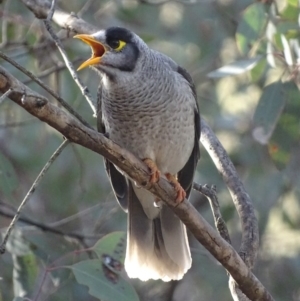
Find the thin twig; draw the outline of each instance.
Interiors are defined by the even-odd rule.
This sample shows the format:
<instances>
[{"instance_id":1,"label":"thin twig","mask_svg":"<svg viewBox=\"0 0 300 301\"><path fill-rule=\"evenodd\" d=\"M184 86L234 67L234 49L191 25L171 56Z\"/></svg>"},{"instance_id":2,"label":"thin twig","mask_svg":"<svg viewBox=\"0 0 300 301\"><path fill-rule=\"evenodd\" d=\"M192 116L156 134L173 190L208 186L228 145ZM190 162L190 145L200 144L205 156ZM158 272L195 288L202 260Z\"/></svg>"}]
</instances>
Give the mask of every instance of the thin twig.
<instances>
[{"instance_id":1,"label":"thin twig","mask_svg":"<svg viewBox=\"0 0 300 301\"><path fill-rule=\"evenodd\" d=\"M77 12L77 16L81 18L84 13L88 10L95 0L89 0L85 2L81 9Z\"/></svg>"},{"instance_id":2,"label":"thin twig","mask_svg":"<svg viewBox=\"0 0 300 301\"><path fill-rule=\"evenodd\" d=\"M45 84L42 81L29 71L20 65L15 61L0 51L0 57L7 61L25 74L38 84L57 100L66 110L74 116L82 123L86 126L90 128L92 127L75 111L74 111L72 107L67 103L55 92Z\"/></svg>"},{"instance_id":3,"label":"thin twig","mask_svg":"<svg viewBox=\"0 0 300 301\"><path fill-rule=\"evenodd\" d=\"M51 6L48 14L47 19L49 21L51 21L54 14L56 2L56 0L52 0Z\"/></svg>"},{"instance_id":4,"label":"thin twig","mask_svg":"<svg viewBox=\"0 0 300 301\"><path fill-rule=\"evenodd\" d=\"M55 228L49 225L43 224L26 217L19 216L18 221L22 222L28 225L35 226L35 227L40 229L43 231L50 232L58 235L71 237L77 239L81 241L87 239L98 239L104 235L86 235L74 232L65 232ZM15 215L15 213L10 213L0 209L0 215L10 218L13 218Z\"/></svg>"},{"instance_id":5,"label":"thin twig","mask_svg":"<svg viewBox=\"0 0 300 301\"><path fill-rule=\"evenodd\" d=\"M14 91L11 89L7 90L0 98L0 105L5 99L6 98Z\"/></svg>"},{"instance_id":6,"label":"thin twig","mask_svg":"<svg viewBox=\"0 0 300 301\"><path fill-rule=\"evenodd\" d=\"M29 53L34 55L39 51L43 50L43 48L47 47L52 48L52 43L54 48L54 42L53 44L51 40L51 45L48 40L41 42L38 44L34 46L30 46L26 44L23 43L23 45L26 49L19 52L18 52L11 54L10 58L15 60L21 58Z\"/></svg>"},{"instance_id":7,"label":"thin twig","mask_svg":"<svg viewBox=\"0 0 300 301\"><path fill-rule=\"evenodd\" d=\"M223 238L230 244L232 243L231 242L228 230L225 222L222 217L220 210L219 202L218 201L216 192L216 188L213 184L212 188L207 185L201 185L197 183L193 183L193 189L197 191L206 196L209 201L211 209L212 210L214 219L215 225L218 231L222 238Z\"/></svg>"},{"instance_id":8,"label":"thin twig","mask_svg":"<svg viewBox=\"0 0 300 301\"><path fill-rule=\"evenodd\" d=\"M63 70L67 68L65 64L61 62L60 62L55 66L51 67L43 71L36 75L37 78L41 79L48 76L49 75L55 72L58 72ZM32 79L28 79L23 81L23 84L27 85L33 81ZM78 61L83 60L79 58L76 59L72 62L75 63Z\"/></svg>"},{"instance_id":9,"label":"thin twig","mask_svg":"<svg viewBox=\"0 0 300 301\"><path fill-rule=\"evenodd\" d=\"M92 98L88 89L87 86L84 86L81 81L78 77L73 65L68 58L66 52L63 47L62 43L56 35L49 21L48 20L44 20L43 22L47 30L51 36L60 52L64 60L66 65L69 70L71 75L76 83L80 89L83 95L86 99L92 110L95 118L97 116L97 112L95 104L95 102Z\"/></svg>"},{"instance_id":10,"label":"thin twig","mask_svg":"<svg viewBox=\"0 0 300 301\"><path fill-rule=\"evenodd\" d=\"M0 130L3 129L12 128L22 126L32 125L31 124L38 121L37 119L28 119L30 120L26 120L18 122L14 122L2 124L0 124Z\"/></svg>"},{"instance_id":11,"label":"thin twig","mask_svg":"<svg viewBox=\"0 0 300 301\"><path fill-rule=\"evenodd\" d=\"M54 227L60 227L65 224L69 223L91 213L94 213L98 206L99 207L105 207L100 203L98 203L98 204L80 211L81 212L75 213L77 214L70 215L58 221L50 223L49 226Z\"/></svg>"},{"instance_id":12,"label":"thin twig","mask_svg":"<svg viewBox=\"0 0 300 301\"><path fill-rule=\"evenodd\" d=\"M3 15L2 26L2 40L0 44L0 49L4 48L7 44L8 41L7 36L8 20L5 16L7 13L10 2L10 0L7 0L4 5L2 15Z\"/></svg>"},{"instance_id":13,"label":"thin twig","mask_svg":"<svg viewBox=\"0 0 300 301\"><path fill-rule=\"evenodd\" d=\"M69 140L64 140L63 142L57 149L50 158L48 162L47 162L34 182L23 200L18 208L16 213L7 230L2 243L0 246L0 254L5 254L6 244L11 232L19 217L22 209L29 199L34 192L36 188L47 171L52 164L65 147L69 144Z\"/></svg>"}]
</instances>

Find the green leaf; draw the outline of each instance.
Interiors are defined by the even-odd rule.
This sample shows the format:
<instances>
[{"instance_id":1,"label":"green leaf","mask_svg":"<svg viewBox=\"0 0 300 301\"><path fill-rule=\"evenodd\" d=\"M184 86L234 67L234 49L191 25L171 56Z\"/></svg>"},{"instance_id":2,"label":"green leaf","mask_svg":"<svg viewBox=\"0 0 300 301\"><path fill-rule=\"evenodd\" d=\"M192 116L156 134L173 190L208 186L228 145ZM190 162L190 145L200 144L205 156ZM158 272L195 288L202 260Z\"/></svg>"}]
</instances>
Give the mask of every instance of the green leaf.
<instances>
[{"instance_id":1,"label":"green leaf","mask_svg":"<svg viewBox=\"0 0 300 301\"><path fill-rule=\"evenodd\" d=\"M282 35L288 41L290 41L292 39L297 39L300 37L299 28L298 24L297 24L293 22L280 22L282 23L278 24L276 28L277 32L275 33L274 33L272 41L273 41L274 45L279 51L283 51L284 49L284 45L282 39Z\"/></svg>"},{"instance_id":2,"label":"green leaf","mask_svg":"<svg viewBox=\"0 0 300 301\"><path fill-rule=\"evenodd\" d=\"M77 242L67 237L54 235L49 233L45 234L45 232L39 231L28 231L28 233L25 231L24 235L28 241L31 250L34 255L43 262L46 267L50 263L60 258L69 252L73 252L78 246ZM61 280L69 277L70 271L65 269L55 269L48 273L48 275L55 286L57 286ZM71 260L71 258L65 258L65 264L67 264L67 260Z\"/></svg>"},{"instance_id":3,"label":"green leaf","mask_svg":"<svg viewBox=\"0 0 300 301\"><path fill-rule=\"evenodd\" d=\"M5 157L0 151L0 192L4 194L4 196L8 197L11 196L11 195L18 185L18 180L13 166L7 157Z\"/></svg>"},{"instance_id":4,"label":"green leaf","mask_svg":"<svg viewBox=\"0 0 300 301\"><path fill-rule=\"evenodd\" d=\"M287 3L286 7L284 9L280 14L282 18L288 20L297 21L298 19L299 14L299 10L298 1L296 0L288 0Z\"/></svg>"},{"instance_id":5,"label":"green leaf","mask_svg":"<svg viewBox=\"0 0 300 301\"><path fill-rule=\"evenodd\" d=\"M283 109L286 102L286 97L284 89L284 85L281 81L270 84L265 88L257 106L254 116L254 125L253 136L256 140L262 144L267 144L275 128L277 122L281 114Z\"/></svg>"},{"instance_id":6,"label":"green leaf","mask_svg":"<svg viewBox=\"0 0 300 301\"><path fill-rule=\"evenodd\" d=\"M13 279L14 293L15 297L23 297L29 295L32 291L37 275L38 271L38 267L36 257L32 252L30 248L30 242L27 241L23 234L23 229L21 228L15 227L11 233L6 246L7 251L12 254L13 266Z\"/></svg>"},{"instance_id":7,"label":"green leaf","mask_svg":"<svg viewBox=\"0 0 300 301\"><path fill-rule=\"evenodd\" d=\"M38 272L38 268L36 258L33 253L29 252L27 255L21 256L12 255L13 263L13 277L14 295L23 297L31 294L33 289L34 285Z\"/></svg>"},{"instance_id":8,"label":"green leaf","mask_svg":"<svg viewBox=\"0 0 300 301\"><path fill-rule=\"evenodd\" d=\"M275 32L272 38L272 41L276 49L283 52L285 46L284 43L283 39L287 40L288 43L291 43L291 40L295 39L299 39L300 36L299 27L298 23L289 21L284 21L286 22L280 22L280 23L276 25L276 34Z\"/></svg>"},{"instance_id":9,"label":"green leaf","mask_svg":"<svg viewBox=\"0 0 300 301\"><path fill-rule=\"evenodd\" d=\"M30 244L29 245L32 252L39 258L46 263L56 260L68 252L72 252L77 246L75 241L62 236L53 235L49 234L45 235L45 232L37 231L33 234L28 231L28 234L25 230L24 235Z\"/></svg>"},{"instance_id":10,"label":"green leaf","mask_svg":"<svg viewBox=\"0 0 300 301\"><path fill-rule=\"evenodd\" d=\"M266 59L261 59L251 71L250 74L253 82L255 82L259 81L264 74L266 69L267 63Z\"/></svg>"},{"instance_id":11,"label":"green leaf","mask_svg":"<svg viewBox=\"0 0 300 301\"><path fill-rule=\"evenodd\" d=\"M105 236L96 243L92 249L97 255L99 259L84 261L71 266L74 274L78 282L89 287L89 293L103 301L120 300L130 300L132 301L139 300L134 288L122 278L120 274L123 268L126 240L126 233L122 232L115 232Z\"/></svg>"},{"instance_id":12,"label":"green leaf","mask_svg":"<svg viewBox=\"0 0 300 301\"><path fill-rule=\"evenodd\" d=\"M110 255L113 259L117 260L123 264L124 264L125 255L126 237L126 233L124 232L114 232L107 235L102 238L96 243L92 249L97 255L99 259L102 259L104 254Z\"/></svg>"},{"instance_id":13,"label":"green leaf","mask_svg":"<svg viewBox=\"0 0 300 301\"><path fill-rule=\"evenodd\" d=\"M274 163L279 170L284 169L288 162L289 162L292 150L298 143L300 139L299 122L300 103L299 100L299 91L296 85L292 82L288 82L283 84L284 92L284 96L286 100L286 105L284 110L278 121L277 125L271 138L269 142L268 147L269 153Z\"/></svg>"},{"instance_id":14,"label":"green leaf","mask_svg":"<svg viewBox=\"0 0 300 301\"><path fill-rule=\"evenodd\" d=\"M281 22L277 24L276 25L276 31L280 34L285 34L288 39L291 31L292 32L298 31L296 37L299 37L299 27L298 23L296 23L292 21L283 21L285 22ZM294 34L291 36L294 37Z\"/></svg>"},{"instance_id":15,"label":"green leaf","mask_svg":"<svg viewBox=\"0 0 300 301\"><path fill-rule=\"evenodd\" d=\"M300 138L299 127L299 114L300 108L299 95L299 91L296 85L291 82L281 83L283 82L276 82L266 87L257 107L254 117L254 121L255 127L253 131L253 135L256 140L263 144L268 144L269 153L274 163L278 169L283 169L289 161L292 149L298 142Z\"/></svg>"},{"instance_id":16,"label":"green leaf","mask_svg":"<svg viewBox=\"0 0 300 301\"><path fill-rule=\"evenodd\" d=\"M253 58L237 61L230 64L222 67L214 71L210 72L207 76L211 78L219 78L228 76L241 74L255 67L262 58L262 56L258 56Z\"/></svg>"},{"instance_id":17,"label":"green leaf","mask_svg":"<svg viewBox=\"0 0 300 301\"><path fill-rule=\"evenodd\" d=\"M71 268L75 276L78 283L88 286L90 294L95 297L103 301L113 301L117 300L128 301L137 301L139 300L138 296L132 286L127 282L119 275L107 269L106 268L102 261L98 259L94 259L80 262L71 266Z\"/></svg>"},{"instance_id":18,"label":"green leaf","mask_svg":"<svg viewBox=\"0 0 300 301\"><path fill-rule=\"evenodd\" d=\"M263 3L256 3L249 6L243 13L241 21L240 21L237 29L236 38L237 44L240 51L243 55L247 55L249 52L257 42L264 32L267 22L267 17Z\"/></svg>"}]
</instances>

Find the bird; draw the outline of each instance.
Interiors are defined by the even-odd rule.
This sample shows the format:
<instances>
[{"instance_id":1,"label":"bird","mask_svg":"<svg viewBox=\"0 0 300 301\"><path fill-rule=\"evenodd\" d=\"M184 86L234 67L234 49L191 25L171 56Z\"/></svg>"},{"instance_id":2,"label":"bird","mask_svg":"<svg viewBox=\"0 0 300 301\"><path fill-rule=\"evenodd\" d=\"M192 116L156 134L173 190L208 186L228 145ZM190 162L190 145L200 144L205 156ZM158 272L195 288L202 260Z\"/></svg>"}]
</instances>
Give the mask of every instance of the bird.
<instances>
[{"instance_id":1,"label":"bird","mask_svg":"<svg viewBox=\"0 0 300 301\"><path fill-rule=\"evenodd\" d=\"M101 77L97 95L97 123L98 131L142 160L149 168L149 181L154 184L162 177L166 177L176 189L176 198L174 202L179 203L190 196L196 168L200 155L199 143L200 133L200 116L195 86L189 73L168 56L151 48L134 31L121 27L110 27L91 34L78 34L74 36L91 47L92 56L81 64L78 70L91 66ZM123 210L128 213L127 232L127 242L124 266L128 276L145 281L150 279L168 281L182 279L191 266L192 262L186 227L170 208L144 188L139 186L108 160L104 159L107 173L116 197Z\"/></svg>"}]
</instances>

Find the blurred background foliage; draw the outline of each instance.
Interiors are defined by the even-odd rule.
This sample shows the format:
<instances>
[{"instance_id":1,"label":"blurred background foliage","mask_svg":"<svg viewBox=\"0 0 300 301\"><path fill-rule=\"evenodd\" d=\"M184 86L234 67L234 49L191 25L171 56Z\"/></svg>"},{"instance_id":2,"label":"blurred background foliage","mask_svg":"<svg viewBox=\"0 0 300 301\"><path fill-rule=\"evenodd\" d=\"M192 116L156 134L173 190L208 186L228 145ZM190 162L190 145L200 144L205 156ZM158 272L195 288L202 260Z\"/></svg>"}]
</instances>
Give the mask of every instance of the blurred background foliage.
<instances>
[{"instance_id":1,"label":"blurred background foliage","mask_svg":"<svg viewBox=\"0 0 300 301\"><path fill-rule=\"evenodd\" d=\"M209 123L226 149L237 169L255 205L261 235L259 256L254 272L277 300L300 301L300 180L299 117L300 113L299 80L299 5L297 0L267 1L256 2L245 0L190 0L175 1L153 0L125 0L105 1L87 0L61 1L56 4L67 12L72 12L100 28L119 25L129 28L138 34L152 47L170 56L189 71L196 84L201 114ZM48 172L24 209L22 216L36 222L67 233L81 233L84 239L58 235L35 226L20 222L11 236L6 254L0 257L0 300L54 300L98 300L96 290L103 290L100 283L91 284L88 290L86 278L75 271L83 261L99 257L105 275L99 276L100 281L109 281L112 295L101 296L102 300L133 300L138 297L126 281L134 286L141 300L232 300L228 289L226 272L199 243L190 237L194 265L181 282L166 283L151 281L145 283L135 280L128 280L123 272L125 293L123 298L118 297L118 290L114 283L118 283L118 260L122 261L122 254L116 262L97 248L97 240L112 231L126 231L126 214L118 207L106 176L102 160L98 155L77 145L69 145L58 158ZM3 234L11 219L6 216L13 213L25 195L41 169L62 141L61 135L26 112L6 98L0 105L0 227ZM91 124L95 127L95 120L89 107L65 67L61 57L48 36L41 21L36 19L21 1L0 1L1 51L35 74L56 91ZM240 240L240 223L228 191L206 152L202 148L202 158L199 163L196 182L216 184L222 212L228 226L234 246L238 249ZM89 49L77 41L66 37L63 30L53 25L63 40L69 57L76 66L89 56ZM30 87L55 101L36 84L2 59L1 65ZM208 204L199 194L194 193L191 201L211 224L212 218ZM79 75L95 96L99 80L91 70L82 70ZM112 236L104 248L110 255L118 248L124 249L124 237L117 233ZM95 268L96 264L85 268Z\"/></svg>"}]
</instances>

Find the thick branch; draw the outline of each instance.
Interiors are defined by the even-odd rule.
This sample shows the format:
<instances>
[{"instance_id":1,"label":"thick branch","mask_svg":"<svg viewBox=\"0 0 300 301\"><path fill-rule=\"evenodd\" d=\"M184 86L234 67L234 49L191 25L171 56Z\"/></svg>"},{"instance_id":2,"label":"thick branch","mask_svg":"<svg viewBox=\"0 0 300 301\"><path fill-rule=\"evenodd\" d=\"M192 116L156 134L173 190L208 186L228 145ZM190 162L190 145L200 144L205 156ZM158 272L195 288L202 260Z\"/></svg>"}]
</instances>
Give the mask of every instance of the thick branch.
<instances>
[{"instance_id":1,"label":"thick branch","mask_svg":"<svg viewBox=\"0 0 300 301\"><path fill-rule=\"evenodd\" d=\"M221 174L230 191L233 201L241 219L242 227L242 241L239 253L246 263L249 268L252 268L258 252L259 242L258 223L254 212L254 208L250 198L246 192L242 182L237 174L236 170L223 147L206 122L202 120L201 142L211 157L218 170Z\"/></svg>"},{"instance_id":2,"label":"thick branch","mask_svg":"<svg viewBox=\"0 0 300 301\"><path fill-rule=\"evenodd\" d=\"M82 19L77 17L76 15L72 13L70 14L58 8L56 8L54 13L52 19L55 23L61 27L72 31L76 33L93 33L100 29L98 29L90 24L86 22ZM21 0L34 14L38 19L46 19L50 10L51 5L51 1L39 0Z\"/></svg>"},{"instance_id":3,"label":"thick branch","mask_svg":"<svg viewBox=\"0 0 300 301\"><path fill-rule=\"evenodd\" d=\"M11 88L13 91L9 97L15 102L30 113L57 130L69 140L92 150L104 156L121 169L140 186L144 186L170 206L178 216L203 246L225 267L235 280L244 293L252 300L273 300L272 296L270 295L259 281L251 272L237 253L202 217L192 205L186 200L176 207L174 200L177 194L171 184L165 179L161 178L158 183L149 186L149 174L147 168L144 163L129 152L123 149L101 134L85 126L67 112L48 102L46 98L34 92L12 76L4 69L0 67L0 92L4 93Z\"/></svg>"}]
</instances>

